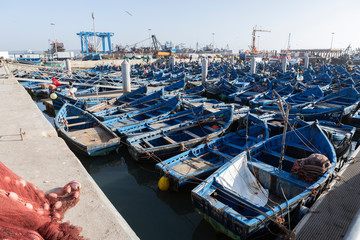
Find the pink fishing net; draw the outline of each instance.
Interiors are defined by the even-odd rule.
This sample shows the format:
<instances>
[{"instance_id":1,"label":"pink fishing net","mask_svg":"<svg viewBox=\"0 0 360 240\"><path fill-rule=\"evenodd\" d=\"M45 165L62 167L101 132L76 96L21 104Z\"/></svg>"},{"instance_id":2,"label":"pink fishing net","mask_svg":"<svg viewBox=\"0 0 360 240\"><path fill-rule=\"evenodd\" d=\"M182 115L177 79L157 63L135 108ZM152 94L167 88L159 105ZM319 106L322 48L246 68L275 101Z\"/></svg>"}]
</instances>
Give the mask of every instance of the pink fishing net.
<instances>
[{"instance_id":1,"label":"pink fishing net","mask_svg":"<svg viewBox=\"0 0 360 240\"><path fill-rule=\"evenodd\" d=\"M0 162L0 239L6 239L10 240L15 239L33 239L38 240L47 239L51 240L60 239L84 239L80 234L81 228L71 225L67 222L58 222L63 219L65 211L76 204L79 200L80 192L80 184L75 181L70 182L61 189L52 193L46 194L40 190L34 185L26 181L18 176Z\"/></svg>"}]
</instances>

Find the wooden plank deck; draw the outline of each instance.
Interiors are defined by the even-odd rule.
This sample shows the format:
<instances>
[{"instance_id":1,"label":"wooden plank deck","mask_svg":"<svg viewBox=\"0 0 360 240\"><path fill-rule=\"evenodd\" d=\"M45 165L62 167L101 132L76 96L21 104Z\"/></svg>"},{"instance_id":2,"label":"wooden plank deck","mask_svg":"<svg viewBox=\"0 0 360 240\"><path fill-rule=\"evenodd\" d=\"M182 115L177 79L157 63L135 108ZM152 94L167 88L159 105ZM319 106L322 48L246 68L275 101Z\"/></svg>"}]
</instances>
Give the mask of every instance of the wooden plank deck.
<instances>
[{"instance_id":1,"label":"wooden plank deck","mask_svg":"<svg viewBox=\"0 0 360 240\"><path fill-rule=\"evenodd\" d=\"M200 158L192 158L188 160L186 160L180 164L174 166L172 169L173 170L183 175L191 174L199 171L213 167L214 165Z\"/></svg>"},{"instance_id":2,"label":"wooden plank deck","mask_svg":"<svg viewBox=\"0 0 360 240\"><path fill-rule=\"evenodd\" d=\"M95 127L93 128L85 129L74 131L68 132L69 136L73 137L76 140L86 145L93 143L105 143L109 141L109 140L113 138L110 134L103 129L99 127Z\"/></svg>"}]
</instances>

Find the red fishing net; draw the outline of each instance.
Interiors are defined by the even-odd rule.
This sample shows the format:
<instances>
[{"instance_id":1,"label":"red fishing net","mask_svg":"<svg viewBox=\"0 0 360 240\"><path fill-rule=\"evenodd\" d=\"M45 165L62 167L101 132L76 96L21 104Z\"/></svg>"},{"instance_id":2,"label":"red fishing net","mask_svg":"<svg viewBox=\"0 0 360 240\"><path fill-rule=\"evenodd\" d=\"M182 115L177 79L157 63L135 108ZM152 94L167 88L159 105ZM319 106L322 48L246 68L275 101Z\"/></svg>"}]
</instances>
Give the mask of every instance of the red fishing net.
<instances>
[{"instance_id":1,"label":"red fishing net","mask_svg":"<svg viewBox=\"0 0 360 240\"><path fill-rule=\"evenodd\" d=\"M68 183L64 188L52 193L46 194L40 190L34 185L26 181L18 176L0 162L0 239L34 239L38 240L47 239L53 240L58 239L84 239L80 234L81 228L71 225L67 222L63 223L58 221L63 219L65 211L76 204L79 200L80 190L80 184L75 181Z\"/></svg>"}]
</instances>

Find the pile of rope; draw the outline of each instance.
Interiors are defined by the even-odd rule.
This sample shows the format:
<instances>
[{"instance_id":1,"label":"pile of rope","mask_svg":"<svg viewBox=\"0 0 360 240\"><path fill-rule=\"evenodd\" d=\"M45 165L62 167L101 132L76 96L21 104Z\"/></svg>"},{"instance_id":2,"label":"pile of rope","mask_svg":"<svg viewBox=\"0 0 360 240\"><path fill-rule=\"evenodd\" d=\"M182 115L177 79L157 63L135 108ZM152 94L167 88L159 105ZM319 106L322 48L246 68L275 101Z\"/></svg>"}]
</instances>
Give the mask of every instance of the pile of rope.
<instances>
[{"instance_id":1,"label":"pile of rope","mask_svg":"<svg viewBox=\"0 0 360 240\"><path fill-rule=\"evenodd\" d=\"M326 171L331 168L332 165L329 160L325 155L315 153L310 155L310 156L306 158L298 159L294 164L291 170L291 174L296 175L299 179L309 183L316 181L319 177L323 176Z\"/></svg>"}]
</instances>

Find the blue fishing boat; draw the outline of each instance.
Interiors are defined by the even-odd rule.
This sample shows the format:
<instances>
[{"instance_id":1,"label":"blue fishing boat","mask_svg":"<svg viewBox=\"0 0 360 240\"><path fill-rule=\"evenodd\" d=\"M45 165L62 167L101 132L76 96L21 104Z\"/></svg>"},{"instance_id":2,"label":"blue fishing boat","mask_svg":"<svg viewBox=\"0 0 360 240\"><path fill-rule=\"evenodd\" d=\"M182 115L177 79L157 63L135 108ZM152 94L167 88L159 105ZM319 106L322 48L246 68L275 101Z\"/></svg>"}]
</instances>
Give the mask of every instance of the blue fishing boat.
<instances>
[{"instance_id":1,"label":"blue fishing boat","mask_svg":"<svg viewBox=\"0 0 360 240\"><path fill-rule=\"evenodd\" d=\"M332 82L332 80L331 76L327 73L324 73L320 75L315 77L313 80L309 81L306 82L306 85L310 87L318 86L323 90L325 90L329 88Z\"/></svg>"},{"instance_id":2,"label":"blue fishing boat","mask_svg":"<svg viewBox=\"0 0 360 240\"><path fill-rule=\"evenodd\" d=\"M120 145L120 138L91 114L73 105L66 103L63 106L57 114L54 120L55 126L58 132L59 136L63 138L70 148L79 153L91 156L100 156L105 155L117 149Z\"/></svg>"},{"instance_id":3,"label":"blue fishing boat","mask_svg":"<svg viewBox=\"0 0 360 240\"><path fill-rule=\"evenodd\" d=\"M290 118L299 117L306 121L325 120L336 122L341 122L342 118L351 115L357 108L360 100L358 92L352 87L348 87L325 96L312 103L295 105L290 110ZM266 105L261 107L261 109L269 110L274 111L278 111L276 106L272 105Z\"/></svg>"},{"instance_id":4,"label":"blue fishing boat","mask_svg":"<svg viewBox=\"0 0 360 240\"><path fill-rule=\"evenodd\" d=\"M36 65L40 65L42 61L42 59L40 58L29 58L23 57L19 57L15 60L17 60L17 62L24 64Z\"/></svg>"},{"instance_id":5,"label":"blue fishing boat","mask_svg":"<svg viewBox=\"0 0 360 240\"><path fill-rule=\"evenodd\" d=\"M214 138L225 132L231 124L233 117L233 108L228 108L214 113L203 116L194 121L186 122L169 127L147 133L127 139L127 143L129 151L133 158L138 161L148 162L151 161L168 158L195 146L204 141L209 141Z\"/></svg>"},{"instance_id":6,"label":"blue fishing boat","mask_svg":"<svg viewBox=\"0 0 360 240\"><path fill-rule=\"evenodd\" d=\"M111 108L96 112L93 113L96 117L102 120L102 121L118 117L119 116L132 111L136 111L147 108L161 102L165 101L164 94L164 90L162 89L157 91L156 91L139 99L130 102L124 103L119 106Z\"/></svg>"},{"instance_id":7,"label":"blue fishing boat","mask_svg":"<svg viewBox=\"0 0 360 240\"><path fill-rule=\"evenodd\" d=\"M201 106L193 108L187 110L167 115L150 118L136 124L126 125L120 126L116 126L116 132L121 136L131 137L145 133L161 129L162 128L168 127L179 124L185 122L192 121L196 120L202 116L211 113L204 108L204 106ZM113 128L113 120L109 120L104 122L104 124L112 128Z\"/></svg>"},{"instance_id":8,"label":"blue fishing boat","mask_svg":"<svg viewBox=\"0 0 360 240\"><path fill-rule=\"evenodd\" d=\"M230 107L234 108L234 113L239 114L246 112L249 108L249 107L237 104L231 103L232 104L227 104L223 102L214 99L200 98L184 98L184 96L182 96L182 100L183 106L185 109L189 109L200 106L204 106L207 110L208 111L214 112L219 110L220 109L225 109Z\"/></svg>"},{"instance_id":9,"label":"blue fishing boat","mask_svg":"<svg viewBox=\"0 0 360 240\"><path fill-rule=\"evenodd\" d=\"M185 95L202 95L205 91L204 85L203 84L196 86L196 85L188 87L188 89L180 92L180 94Z\"/></svg>"},{"instance_id":10,"label":"blue fishing boat","mask_svg":"<svg viewBox=\"0 0 360 240\"><path fill-rule=\"evenodd\" d=\"M344 107L339 107L335 108L329 108L325 109L317 108L305 108L307 109L299 108L291 108L289 112L289 118L292 119L299 118L305 121L325 120L332 121L337 123L341 122L342 119L344 115ZM279 110L279 109L274 106L269 107L268 105L264 105L258 110L270 111L273 113L277 113L281 118L281 114Z\"/></svg>"},{"instance_id":11,"label":"blue fishing boat","mask_svg":"<svg viewBox=\"0 0 360 240\"><path fill-rule=\"evenodd\" d=\"M345 161L350 157L351 147L352 149L352 144L351 142L354 136L356 129L355 127L347 125L340 123L331 122L331 121L320 120L318 123L320 127L328 138L334 147L336 154L338 162L343 160ZM313 123L309 123L307 124L311 124Z\"/></svg>"},{"instance_id":12,"label":"blue fishing boat","mask_svg":"<svg viewBox=\"0 0 360 240\"><path fill-rule=\"evenodd\" d=\"M165 94L171 94L182 91L185 89L186 85L186 83L185 79L186 78L182 79L174 83L164 87L163 89L164 89Z\"/></svg>"},{"instance_id":13,"label":"blue fishing boat","mask_svg":"<svg viewBox=\"0 0 360 240\"><path fill-rule=\"evenodd\" d=\"M246 104L248 104L250 100L251 100L266 93L272 89L272 85L270 80L265 80L264 81L257 83L254 84L238 92L231 94L228 96L228 100L231 102Z\"/></svg>"},{"instance_id":14,"label":"blue fishing boat","mask_svg":"<svg viewBox=\"0 0 360 240\"><path fill-rule=\"evenodd\" d=\"M133 127L141 129L139 125L143 125L145 122L148 123L159 119L164 118L169 114L177 111L180 107L180 100L176 96L162 102L160 102L154 105L147 108L118 115L117 117L104 121L104 125L108 126L111 130L115 132L115 131L120 132L116 129L129 128Z\"/></svg>"},{"instance_id":15,"label":"blue fishing boat","mask_svg":"<svg viewBox=\"0 0 360 240\"><path fill-rule=\"evenodd\" d=\"M358 91L353 87L348 87L336 92L329 94L310 105L305 108L322 109L338 108L342 107L344 108L343 113L344 117L346 117L354 112L358 107L360 99L360 95Z\"/></svg>"},{"instance_id":16,"label":"blue fishing boat","mask_svg":"<svg viewBox=\"0 0 360 240\"><path fill-rule=\"evenodd\" d=\"M96 98L82 97L77 98L77 97L68 96L65 92L56 92L56 98L52 100L53 106L56 112L57 111L66 103L69 103L78 107L82 109L86 109L90 107L94 106L100 103L108 101L111 98L107 97L100 97Z\"/></svg>"},{"instance_id":17,"label":"blue fishing boat","mask_svg":"<svg viewBox=\"0 0 360 240\"><path fill-rule=\"evenodd\" d=\"M148 90L147 86L142 86L135 90L130 92L123 95L118 98L114 98L104 102L98 104L88 108L86 110L92 113L103 111L110 108L114 108L114 107L134 101L143 97L146 96Z\"/></svg>"},{"instance_id":18,"label":"blue fishing boat","mask_svg":"<svg viewBox=\"0 0 360 240\"><path fill-rule=\"evenodd\" d=\"M207 82L205 83L206 93L209 97L220 97L222 101L223 100L227 99L227 96L233 93L235 93L241 91L242 88L233 85L232 83L225 79L221 79L218 81L216 81L212 83L211 82Z\"/></svg>"},{"instance_id":19,"label":"blue fishing boat","mask_svg":"<svg viewBox=\"0 0 360 240\"><path fill-rule=\"evenodd\" d=\"M156 168L160 170L161 174L169 178L171 188L177 190L182 187L189 184L199 183L199 179L209 176L213 172L225 163L247 149L253 147L254 145L267 139L269 135L267 125L262 122L262 123L228 134L220 138L211 141L205 144L202 144L192 149L156 164Z\"/></svg>"},{"instance_id":20,"label":"blue fishing boat","mask_svg":"<svg viewBox=\"0 0 360 240\"><path fill-rule=\"evenodd\" d=\"M282 135L276 136L256 145L249 153L242 153L230 160L192 191L192 200L196 211L218 231L234 239L245 239L254 238L266 232L274 227L279 228L289 234L292 232L286 228L289 217L296 215L302 205L310 206L321 191L325 189L336 167L336 155L333 147L327 137L317 124L313 124L286 133L284 155L280 164L282 148ZM318 172L310 177L310 173L300 166L301 165L311 169L316 168L318 163L322 166Z\"/></svg>"},{"instance_id":21,"label":"blue fishing boat","mask_svg":"<svg viewBox=\"0 0 360 240\"><path fill-rule=\"evenodd\" d=\"M304 104L313 102L323 97L324 96L324 92L322 90L319 86L314 86L316 87L313 87L304 91L294 94L285 99L287 103L293 106L294 105L302 105Z\"/></svg>"},{"instance_id":22,"label":"blue fishing boat","mask_svg":"<svg viewBox=\"0 0 360 240\"><path fill-rule=\"evenodd\" d=\"M351 115L350 115L348 120L349 124L358 128L360 128L360 110L358 110L355 112Z\"/></svg>"},{"instance_id":23,"label":"blue fishing boat","mask_svg":"<svg viewBox=\"0 0 360 240\"><path fill-rule=\"evenodd\" d=\"M277 100L277 96L272 92L275 91L281 96L281 97L286 98L291 94L293 93L294 89L290 84L286 84L285 86L281 86L262 95L258 96L253 99L249 101L250 106L260 106L267 105Z\"/></svg>"}]
</instances>

